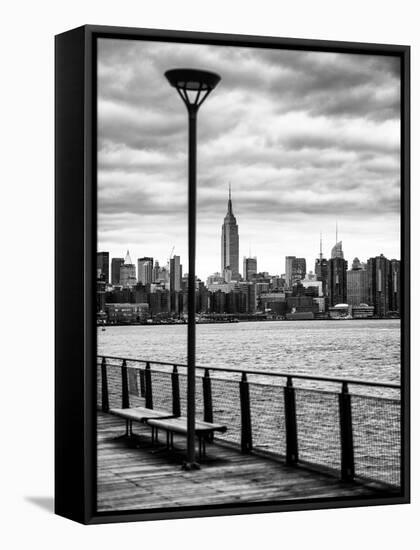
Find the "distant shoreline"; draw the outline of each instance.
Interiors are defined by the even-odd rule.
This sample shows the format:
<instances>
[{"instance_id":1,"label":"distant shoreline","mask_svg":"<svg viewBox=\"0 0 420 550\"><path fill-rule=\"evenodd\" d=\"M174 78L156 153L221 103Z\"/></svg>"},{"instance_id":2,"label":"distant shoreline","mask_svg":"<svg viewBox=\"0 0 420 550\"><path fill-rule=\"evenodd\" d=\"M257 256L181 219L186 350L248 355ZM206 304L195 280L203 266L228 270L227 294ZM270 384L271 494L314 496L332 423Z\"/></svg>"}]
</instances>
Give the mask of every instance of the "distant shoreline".
<instances>
[{"instance_id":1,"label":"distant shoreline","mask_svg":"<svg viewBox=\"0 0 420 550\"><path fill-rule=\"evenodd\" d=\"M366 318L344 319L265 319L238 319L230 321L200 321L195 324L198 325L207 325L222 324L227 325L231 324L255 322L261 323L270 322L283 322L287 323L292 322L304 322L339 321L341 322L346 321L350 322L367 321L389 321L391 320L398 321L402 320L398 317L386 317L382 318ZM96 328L125 327L139 326L144 327L165 326L187 326L188 322L182 323L165 323L154 322L150 323L112 323L98 324Z\"/></svg>"}]
</instances>

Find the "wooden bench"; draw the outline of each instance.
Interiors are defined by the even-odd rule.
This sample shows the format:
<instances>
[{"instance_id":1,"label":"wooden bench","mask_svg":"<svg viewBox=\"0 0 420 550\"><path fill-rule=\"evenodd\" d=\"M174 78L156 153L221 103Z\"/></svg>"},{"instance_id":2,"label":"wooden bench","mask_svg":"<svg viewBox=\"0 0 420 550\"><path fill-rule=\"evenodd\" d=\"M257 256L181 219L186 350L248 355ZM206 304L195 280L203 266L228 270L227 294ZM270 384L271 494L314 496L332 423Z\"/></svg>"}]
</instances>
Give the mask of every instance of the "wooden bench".
<instances>
[{"instance_id":1,"label":"wooden bench","mask_svg":"<svg viewBox=\"0 0 420 550\"><path fill-rule=\"evenodd\" d=\"M126 423L126 431L125 436L129 437L133 436L132 425L133 421L145 423L149 420L154 419L160 419L173 418L173 414L169 412L156 409L151 409L143 407L136 407L132 408L122 408L118 409L116 408L110 409L110 413L125 419Z\"/></svg>"},{"instance_id":2,"label":"wooden bench","mask_svg":"<svg viewBox=\"0 0 420 550\"><path fill-rule=\"evenodd\" d=\"M173 449L173 437L174 433L185 435L187 434L187 417L181 417L161 418L151 418L145 421L152 429L152 440L153 442L157 441L158 435L158 430L161 429L165 431L167 436L167 446L169 449ZM227 426L196 420L195 425L195 433L199 440L199 457L205 456L206 450L206 437L216 432L226 432Z\"/></svg>"}]
</instances>

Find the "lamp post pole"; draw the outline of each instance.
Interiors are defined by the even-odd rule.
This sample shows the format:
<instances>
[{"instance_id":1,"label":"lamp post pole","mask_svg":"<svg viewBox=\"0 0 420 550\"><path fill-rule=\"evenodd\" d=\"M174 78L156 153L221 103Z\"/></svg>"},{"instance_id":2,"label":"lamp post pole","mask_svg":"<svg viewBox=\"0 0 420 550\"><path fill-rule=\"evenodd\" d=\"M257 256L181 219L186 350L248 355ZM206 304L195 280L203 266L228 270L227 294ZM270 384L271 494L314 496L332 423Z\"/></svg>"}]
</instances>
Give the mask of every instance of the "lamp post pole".
<instances>
[{"instance_id":1,"label":"lamp post pole","mask_svg":"<svg viewBox=\"0 0 420 550\"><path fill-rule=\"evenodd\" d=\"M188 179L188 246L189 250L188 277L188 316L187 363L188 367L187 374L187 463L192 467L196 467L195 454L195 411L196 407L195 398L195 362L196 340L196 323L195 319L196 313L195 270L196 246L196 206L197 198L196 175L196 163L197 143L196 139L197 117L198 109L188 108L189 130L189 156Z\"/></svg>"},{"instance_id":2,"label":"lamp post pole","mask_svg":"<svg viewBox=\"0 0 420 550\"><path fill-rule=\"evenodd\" d=\"M196 249L196 213L197 191L196 179L197 135L197 121L198 109L220 80L220 76L213 72L191 69L175 69L166 71L165 75L169 82L177 91L187 108L188 112L188 131L189 135L188 154L188 245L189 249L188 258L188 333L187 356L187 460L184 464L184 468L188 470L200 468L195 458L195 418L196 414L195 391L196 384L195 368L196 328L195 316L196 311L195 269Z\"/></svg>"}]
</instances>

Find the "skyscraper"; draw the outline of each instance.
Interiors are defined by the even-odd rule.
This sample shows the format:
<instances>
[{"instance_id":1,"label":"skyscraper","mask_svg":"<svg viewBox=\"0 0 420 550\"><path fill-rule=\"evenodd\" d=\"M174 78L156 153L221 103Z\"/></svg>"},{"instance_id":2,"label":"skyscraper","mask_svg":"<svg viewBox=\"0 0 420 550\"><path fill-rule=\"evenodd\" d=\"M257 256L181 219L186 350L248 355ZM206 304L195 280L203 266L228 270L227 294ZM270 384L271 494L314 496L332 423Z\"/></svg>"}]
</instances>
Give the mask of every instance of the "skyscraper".
<instances>
[{"instance_id":1,"label":"skyscraper","mask_svg":"<svg viewBox=\"0 0 420 550\"><path fill-rule=\"evenodd\" d=\"M111 263L111 284L114 285L119 285L120 283L120 271L121 267L124 263L124 258L112 258Z\"/></svg>"},{"instance_id":2,"label":"skyscraper","mask_svg":"<svg viewBox=\"0 0 420 550\"><path fill-rule=\"evenodd\" d=\"M374 258L369 258L367 267L368 275L368 282L369 304L374 306L374 314L379 317L383 317L387 316L390 309L391 271L391 262L382 254Z\"/></svg>"},{"instance_id":3,"label":"skyscraper","mask_svg":"<svg viewBox=\"0 0 420 550\"><path fill-rule=\"evenodd\" d=\"M306 274L306 259L304 258L298 258L294 257L292 261L292 265L291 284L292 286L296 284L298 282L305 278Z\"/></svg>"},{"instance_id":4,"label":"skyscraper","mask_svg":"<svg viewBox=\"0 0 420 550\"><path fill-rule=\"evenodd\" d=\"M137 283L136 276L136 269L134 264L133 264L128 250L123 264L120 269L120 283L124 288L133 286Z\"/></svg>"},{"instance_id":5,"label":"skyscraper","mask_svg":"<svg viewBox=\"0 0 420 550\"><path fill-rule=\"evenodd\" d=\"M322 234L320 237L320 252L319 257L315 261L315 267L314 269L317 281L322 281L322 292L325 297L327 293L328 269L328 260L323 257L322 246Z\"/></svg>"},{"instance_id":6,"label":"skyscraper","mask_svg":"<svg viewBox=\"0 0 420 550\"><path fill-rule=\"evenodd\" d=\"M181 290L182 266L180 263L180 256L174 255L170 260L170 289L172 293L174 291L178 292Z\"/></svg>"},{"instance_id":7,"label":"skyscraper","mask_svg":"<svg viewBox=\"0 0 420 550\"><path fill-rule=\"evenodd\" d=\"M348 265L346 260L344 258L344 254L342 248L342 241L336 243L331 252L331 258L328 262L328 288L327 288L329 300L329 307L339 304L347 302L347 269Z\"/></svg>"},{"instance_id":8,"label":"skyscraper","mask_svg":"<svg viewBox=\"0 0 420 550\"><path fill-rule=\"evenodd\" d=\"M362 268L362 265L358 258L354 258L352 266L352 270L347 271L347 304L354 306L358 306L362 304L367 304L369 300L368 293L368 275L366 270Z\"/></svg>"},{"instance_id":9,"label":"skyscraper","mask_svg":"<svg viewBox=\"0 0 420 550\"><path fill-rule=\"evenodd\" d=\"M229 190L228 209L222 226L221 245L221 273L223 274L227 268L232 272L232 279L237 280L239 279L239 238L237 222L232 210L231 189L229 184Z\"/></svg>"},{"instance_id":10,"label":"skyscraper","mask_svg":"<svg viewBox=\"0 0 420 550\"><path fill-rule=\"evenodd\" d=\"M97 252L97 267L98 277L106 283L109 283L109 252Z\"/></svg>"},{"instance_id":11,"label":"skyscraper","mask_svg":"<svg viewBox=\"0 0 420 550\"><path fill-rule=\"evenodd\" d=\"M144 284L152 284L153 262L153 258L149 257L138 258L138 269L137 273L138 281Z\"/></svg>"},{"instance_id":12,"label":"skyscraper","mask_svg":"<svg viewBox=\"0 0 420 550\"><path fill-rule=\"evenodd\" d=\"M285 266L286 286L291 289L292 284L292 280L293 260L297 258L294 256L286 256L285 261Z\"/></svg>"},{"instance_id":13,"label":"skyscraper","mask_svg":"<svg viewBox=\"0 0 420 550\"><path fill-rule=\"evenodd\" d=\"M390 301L390 310L396 312L400 312L400 261L392 258L391 263L391 268Z\"/></svg>"},{"instance_id":14,"label":"skyscraper","mask_svg":"<svg viewBox=\"0 0 420 550\"><path fill-rule=\"evenodd\" d=\"M243 262L243 278L247 281L251 281L254 275L258 274L257 273L257 258L255 257L244 257Z\"/></svg>"}]
</instances>

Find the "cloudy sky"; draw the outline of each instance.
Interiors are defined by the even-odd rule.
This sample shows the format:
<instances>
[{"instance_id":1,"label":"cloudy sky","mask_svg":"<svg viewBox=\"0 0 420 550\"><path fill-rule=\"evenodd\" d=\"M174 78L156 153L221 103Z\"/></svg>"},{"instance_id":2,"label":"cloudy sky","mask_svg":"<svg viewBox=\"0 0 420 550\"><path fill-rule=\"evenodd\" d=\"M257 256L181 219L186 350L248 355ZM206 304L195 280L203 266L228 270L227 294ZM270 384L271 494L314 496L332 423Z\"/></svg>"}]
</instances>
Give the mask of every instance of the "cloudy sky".
<instances>
[{"instance_id":1,"label":"cloudy sky","mask_svg":"<svg viewBox=\"0 0 420 550\"><path fill-rule=\"evenodd\" d=\"M98 49L98 250L110 251L111 257L123 256L129 248L133 261L142 256L153 256L164 266L173 246L187 272L187 113L182 101L163 76L166 70L179 67L202 68L220 73L222 80L200 109L198 124L198 209L197 274L202 278L220 269L220 245L221 227L227 206L228 184L232 186L233 209L239 225L240 258L250 252L258 257L258 270L277 274L284 273L284 257L288 254L306 258L310 270L319 251L319 234L323 234L324 253L328 256L335 241L336 222L346 258L350 261L357 255L361 260L383 253L390 258L399 258L400 144L399 125L400 93L398 60L391 57L161 43L126 40L100 39Z\"/></svg>"}]
</instances>

